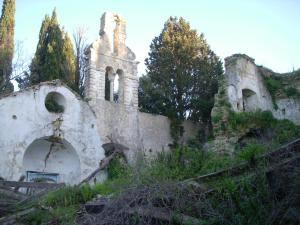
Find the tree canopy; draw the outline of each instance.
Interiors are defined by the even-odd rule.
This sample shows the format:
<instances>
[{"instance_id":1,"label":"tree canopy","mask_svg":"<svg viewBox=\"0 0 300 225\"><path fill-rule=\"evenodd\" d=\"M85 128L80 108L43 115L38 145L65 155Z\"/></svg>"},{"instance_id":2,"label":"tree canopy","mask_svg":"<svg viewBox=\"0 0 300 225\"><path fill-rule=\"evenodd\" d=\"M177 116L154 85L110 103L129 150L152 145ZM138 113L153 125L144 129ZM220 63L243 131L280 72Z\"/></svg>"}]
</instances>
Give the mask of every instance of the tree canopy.
<instances>
[{"instance_id":1,"label":"tree canopy","mask_svg":"<svg viewBox=\"0 0 300 225\"><path fill-rule=\"evenodd\" d=\"M74 88L75 78L75 66L76 62L73 48L72 43L67 33L62 30L59 25L57 18L56 11L54 10L51 17L46 15L42 23L39 35L39 39L37 47L36 52L30 66L29 84L31 85L50 80L59 79L67 83L70 87Z\"/></svg>"},{"instance_id":2,"label":"tree canopy","mask_svg":"<svg viewBox=\"0 0 300 225\"><path fill-rule=\"evenodd\" d=\"M0 20L0 93L6 93L13 92L14 89L12 83L10 82L12 71L12 64L14 49L14 30L15 18L14 20L15 12L15 0L3 0L2 13Z\"/></svg>"},{"instance_id":3,"label":"tree canopy","mask_svg":"<svg viewBox=\"0 0 300 225\"><path fill-rule=\"evenodd\" d=\"M150 46L149 56L145 61L147 68L147 74L140 78L139 97L139 106L142 111L152 113L160 114L168 116L172 122L172 126L173 138L182 135L182 129L181 124L184 119L191 119L198 122L200 121L206 123L210 122L210 113L214 103L214 96L218 89L218 78L223 72L222 64L220 60L210 48L205 39L203 34L198 35L196 30L190 28L189 23L182 18L178 18L170 17L165 24L163 29L159 36L155 37Z\"/></svg>"}]
</instances>

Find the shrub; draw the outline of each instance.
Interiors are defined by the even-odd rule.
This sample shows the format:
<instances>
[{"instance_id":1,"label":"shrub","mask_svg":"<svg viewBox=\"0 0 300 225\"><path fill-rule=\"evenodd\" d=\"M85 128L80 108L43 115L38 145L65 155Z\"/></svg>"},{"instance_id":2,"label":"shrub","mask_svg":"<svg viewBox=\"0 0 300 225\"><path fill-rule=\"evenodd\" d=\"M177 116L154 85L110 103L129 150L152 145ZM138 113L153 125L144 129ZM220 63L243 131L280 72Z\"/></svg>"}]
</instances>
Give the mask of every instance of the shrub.
<instances>
[{"instance_id":1,"label":"shrub","mask_svg":"<svg viewBox=\"0 0 300 225\"><path fill-rule=\"evenodd\" d=\"M261 145L256 144L253 144L249 145L240 150L240 151L237 156L237 157L241 159L249 162L253 162L257 157L266 151L264 147Z\"/></svg>"},{"instance_id":2,"label":"shrub","mask_svg":"<svg viewBox=\"0 0 300 225\"><path fill-rule=\"evenodd\" d=\"M272 139L272 146L276 146L287 142L300 137L300 126L295 125L292 121L286 120L279 120L275 119L270 111L243 112L238 113L231 111L229 114L229 127L233 130L242 134L247 130L252 129L259 130L262 135L264 134L271 135Z\"/></svg>"},{"instance_id":3,"label":"shrub","mask_svg":"<svg viewBox=\"0 0 300 225\"><path fill-rule=\"evenodd\" d=\"M119 157L112 159L107 169L108 174L108 178L111 179L117 179L122 177L126 177L128 174L128 166L122 161L123 159Z\"/></svg>"},{"instance_id":4,"label":"shrub","mask_svg":"<svg viewBox=\"0 0 300 225\"><path fill-rule=\"evenodd\" d=\"M280 88L281 84L280 78L278 77L264 77L265 82L266 86L269 91L271 95L275 97L275 96L277 92Z\"/></svg>"},{"instance_id":5,"label":"shrub","mask_svg":"<svg viewBox=\"0 0 300 225\"><path fill-rule=\"evenodd\" d=\"M295 88L293 87L288 87L288 88L284 90L286 95L289 97L296 97L300 95L299 91Z\"/></svg>"},{"instance_id":6,"label":"shrub","mask_svg":"<svg viewBox=\"0 0 300 225\"><path fill-rule=\"evenodd\" d=\"M43 202L46 206L57 207L68 207L73 205L77 205L85 202L91 199L94 195L95 194L91 187L87 185L84 186L80 187L73 186L75 187L73 187L69 186L50 193L42 200Z\"/></svg>"},{"instance_id":7,"label":"shrub","mask_svg":"<svg viewBox=\"0 0 300 225\"><path fill-rule=\"evenodd\" d=\"M277 104L276 103L276 99L275 101L276 96L280 89L281 85L281 81L280 77L276 77L274 76L272 77L264 77L264 81L265 85L270 93L272 100L274 109L277 110L278 108Z\"/></svg>"},{"instance_id":8,"label":"shrub","mask_svg":"<svg viewBox=\"0 0 300 225\"><path fill-rule=\"evenodd\" d=\"M263 111L257 110L259 111L251 112L244 112L238 113L231 111L230 110L228 121L229 119L229 125L235 130L239 130L239 129L255 127L265 128L270 126L277 121L275 119L270 111Z\"/></svg>"},{"instance_id":9,"label":"shrub","mask_svg":"<svg viewBox=\"0 0 300 225\"><path fill-rule=\"evenodd\" d=\"M21 223L25 225L35 225L46 224L50 224L49 222L50 220L52 225L53 224L68 225L73 223L76 215L77 207L72 206L70 207L62 207L54 208L51 212L44 210L38 209L37 211L30 213L24 217L22 218Z\"/></svg>"},{"instance_id":10,"label":"shrub","mask_svg":"<svg viewBox=\"0 0 300 225\"><path fill-rule=\"evenodd\" d=\"M214 123L218 123L221 119L222 118L221 115L216 115L212 117L212 122Z\"/></svg>"},{"instance_id":11,"label":"shrub","mask_svg":"<svg viewBox=\"0 0 300 225\"><path fill-rule=\"evenodd\" d=\"M288 141L290 141L296 138L299 138L300 136L300 126L295 125L294 123L286 119L282 120L279 120L273 128L274 136L274 141L276 141L280 144L282 144Z\"/></svg>"}]
</instances>

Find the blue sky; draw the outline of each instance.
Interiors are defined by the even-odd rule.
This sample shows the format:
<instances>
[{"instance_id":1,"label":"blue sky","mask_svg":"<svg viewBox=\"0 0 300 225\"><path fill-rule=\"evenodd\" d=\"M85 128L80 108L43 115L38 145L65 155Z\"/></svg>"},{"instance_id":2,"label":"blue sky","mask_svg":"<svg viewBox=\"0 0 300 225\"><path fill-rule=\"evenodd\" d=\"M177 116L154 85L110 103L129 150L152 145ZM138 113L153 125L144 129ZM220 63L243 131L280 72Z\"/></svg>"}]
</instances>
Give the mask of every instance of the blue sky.
<instances>
[{"instance_id":1,"label":"blue sky","mask_svg":"<svg viewBox=\"0 0 300 225\"><path fill-rule=\"evenodd\" d=\"M138 0L23 0L16 0L16 16L15 41L22 41L26 55L31 58L35 51L40 27L45 14L50 14L56 6L59 22L71 36L77 26L82 25L88 27L88 39L90 43L98 37L101 16L106 10L121 14L127 22L127 45L136 53L138 62L140 60L139 75L144 72L144 60L148 53L151 40L161 32L164 22L171 16L181 16L190 22L191 27L204 34L211 47L222 59L234 53L244 53L256 59L256 63L270 68L278 72L287 72L300 67L300 0L209 0L205 1L199 0L151 0L146 1Z\"/></svg>"}]
</instances>

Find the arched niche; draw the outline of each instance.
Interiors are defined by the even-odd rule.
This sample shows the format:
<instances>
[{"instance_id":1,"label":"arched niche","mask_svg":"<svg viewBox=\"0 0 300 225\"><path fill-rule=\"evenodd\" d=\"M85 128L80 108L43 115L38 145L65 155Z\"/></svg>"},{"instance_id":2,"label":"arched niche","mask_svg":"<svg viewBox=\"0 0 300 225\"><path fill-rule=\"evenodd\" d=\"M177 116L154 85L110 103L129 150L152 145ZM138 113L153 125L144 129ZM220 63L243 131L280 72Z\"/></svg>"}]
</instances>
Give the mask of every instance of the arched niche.
<instances>
[{"instance_id":1,"label":"arched niche","mask_svg":"<svg viewBox=\"0 0 300 225\"><path fill-rule=\"evenodd\" d=\"M34 177L29 177L28 174L34 172L36 175L36 177L43 178L43 176L47 182L48 180L55 179L53 174L58 174L57 175L56 180L58 182L64 182L70 184L74 184L78 182L81 174L80 161L79 157L76 151L72 145L64 139L59 139L51 137L44 137L35 140L29 145L24 154L23 159L23 169L27 176L27 181L34 181ZM49 175L47 178L47 174L52 174L52 179Z\"/></svg>"},{"instance_id":2,"label":"arched niche","mask_svg":"<svg viewBox=\"0 0 300 225\"><path fill-rule=\"evenodd\" d=\"M245 88L246 89L242 89L243 103L243 111L255 111L258 107L258 98L256 92L253 91L253 90Z\"/></svg>"}]
</instances>

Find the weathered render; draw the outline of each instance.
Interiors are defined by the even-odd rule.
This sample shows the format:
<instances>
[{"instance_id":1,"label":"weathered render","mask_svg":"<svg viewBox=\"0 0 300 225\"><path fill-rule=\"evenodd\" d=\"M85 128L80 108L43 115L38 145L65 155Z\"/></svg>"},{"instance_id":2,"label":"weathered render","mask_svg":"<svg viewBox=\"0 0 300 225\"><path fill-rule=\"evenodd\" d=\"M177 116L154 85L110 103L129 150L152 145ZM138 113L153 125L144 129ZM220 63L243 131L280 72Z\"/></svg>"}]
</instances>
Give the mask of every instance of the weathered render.
<instances>
[{"instance_id":1,"label":"weathered render","mask_svg":"<svg viewBox=\"0 0 300 225\"><path fill-rule=\"evenodd\" d=\"M30 171L40 173L52 173L48 177L49 181L60 182L65 182L69 184L76 184L86 177L98 167L99 163L104 157L104 151L102 148L102 143L97 131L97 121L95 115L88 104L75 94L68 88L58 81L42 83L20 92L16 92L0 99L0 150L1 154L0 163L0 177L9 180L18 180L21 175L27 175L27 180L31 180ZM45 105L46 96L53 95L56 102L64 107L64 111L60 113L49 112ZM53 173L58 175L53 181Z\"/></svg>"},{"instance_id":2,"label":"weathered render","mask_svg":"<svg viewBox=\"0 0 300 225\"><path fill-rule=\"evenodd\" d=\"M90 45L86 52L87 64L85 80L85 102L68 88L58 81L44 83L0 98L0 151L2 155L0 159L0 177L10 180L17 180L22 175L27 175L27 180L35 180L38 174L44 174L43 178L56 182L65 182L69 184L76 184L85 178L98 167L101 160L105 157L102 145L116 142L128 148L127 155L128 162L134 162L138 153L150 156L159 151L168 150L173 141L170 133L170 121L167 117L138 112L138 90L137 63L134 53L125 45L126 33L126 25L121 16L111 13L106 13L101 17L100 37ZM262 110L270 110L276 118L291 120L300 125L300 101L298 97L288 98L284 95L274 98L265 86L264 77L273 76L274 72L263 67L257 66L252 58L245 55L236 54L225 59L225 76L216 98L215 105L212 111L212 121L214 128L215 139L214 146L219 151L228 151L237 141L238 137L234 135L229 136L222 131L220 124L225 126L229 111L229 107L236 112ZM197 135L198 126L187 120L184 124L184 135L181 141L185 143ZM52 112L45 103L48 96L64 109L60 112ZM98 180L105 177L104 171L97 176ZM274 104L278 106L276 110Z\"/></svg>"},{"instance_id":3,"label":"weathered render","mask_svg":"<svg viewBox=\"0 0 300 225\"><path fill-rule=\"evenodd\" d=\"M43 83L25 90L0 98L0 151L2 155L0 159L0 177L9 180L17 180L23 175L27 175L27 181L41 178L55 182L65 182L69 184L76 184L85 178L98 167L101 160L105 157L102 145L116 142L128 148L127 159L133 163L138 152L148 156L155 152L169 149L169 146L173 141L170 135L170 122L167 117L142 113L138 109L138 90L137 63L134 53L125 45L126 33L125 21L119 15L111 13L105 13L101 19L100 37L87 49L87 66L85 81L85 102L68 88L58 81ZM188 121L184 123L185 133L182 141L185 142L197 134L197 126ZM63 112L50 112L46 106L46 99L49 95L56 103L64 108ZM98 175L97 179L104 179L104 172Z\"/></svg>"},{"instance_id":4,"label":"weathered render","mask_svg":"<svg viewBox=\"0 0 300 225\"><path fill-rule=\"evenodd\" d=\"M299 97L294 97L280 96L273 100L268 90L265 85L263 76L289 76L291 75L278 74L264 67L256 65L253 59L246 55L238 54L225 58L225 80L228 100L231 105L233 110L239 112L243 111L268 110L272 112L274 116L279 119L288 119L299 125L300 125L300 101ZM278 107L274 107L275 104Z\"/></svg>"},{"instance_id":5,"label":"weathered render","mask_svg":"<svg viewBox=\"0 0 300 225\"><path fill-rule=\"evenodd\" d=\"M170 121L166 116L155 115L139 112L137 108L124 105L103 100L90 101L90 103L97 116L97 125L101 139L105 143L110 143L111 139L129 148L128 155L128 160L132 162L139 152L148 156L156 152L169 149L169 144L173 143L172 137L170 135ZM182 142L186 142L190 139L194 138L197 133L197 127L190 120L183 123L185 132Z\"/></svg>"},{"instance_id":6,"label":"weathered render","mask_svg":"<svg viewBox=\"0 0 300 225\"><path fill-rule=\"evenodd\" d=\"M105 12L101 19L100 37L96 41L92 43L87 52L87 57L88 63L87 74L85 82L85 94L86 98L95 99L108 100L112 102L116 101L122 104L137 107L138 105L138 92L137 61L135 61L135 54L125 45L126 33L126 25L122 17L116 14ZM115 89L118 84L118 90ZM113 97L117 95L117 99Z\"/></svg>"},{"instance_id":7,"label":"weathered render","mask_svg":"<svg viewBox=\"0 0 300 225\"><path fill-rule=\"evenodd\" d=\"M167 117L138 112L138 92L137 61L135 61L135 54L125 45L126 33L125 22L120 15L105 12L102 17L101 22L100 35L98 39L90 45L86 53L87 56L88 68L86 72L85 93L85 97L97 115L97 121L99 133L104 143L109 143L111 138L129 148L128 155L128 160L133 161L138 151L148 155L163 149L167 150L173 141L170 135L170 122ZM193 138L197 132L197 127L190 122L184 122L185 133L182 141L186 142L189 139Z\"/></svg>"}]
</instances>

